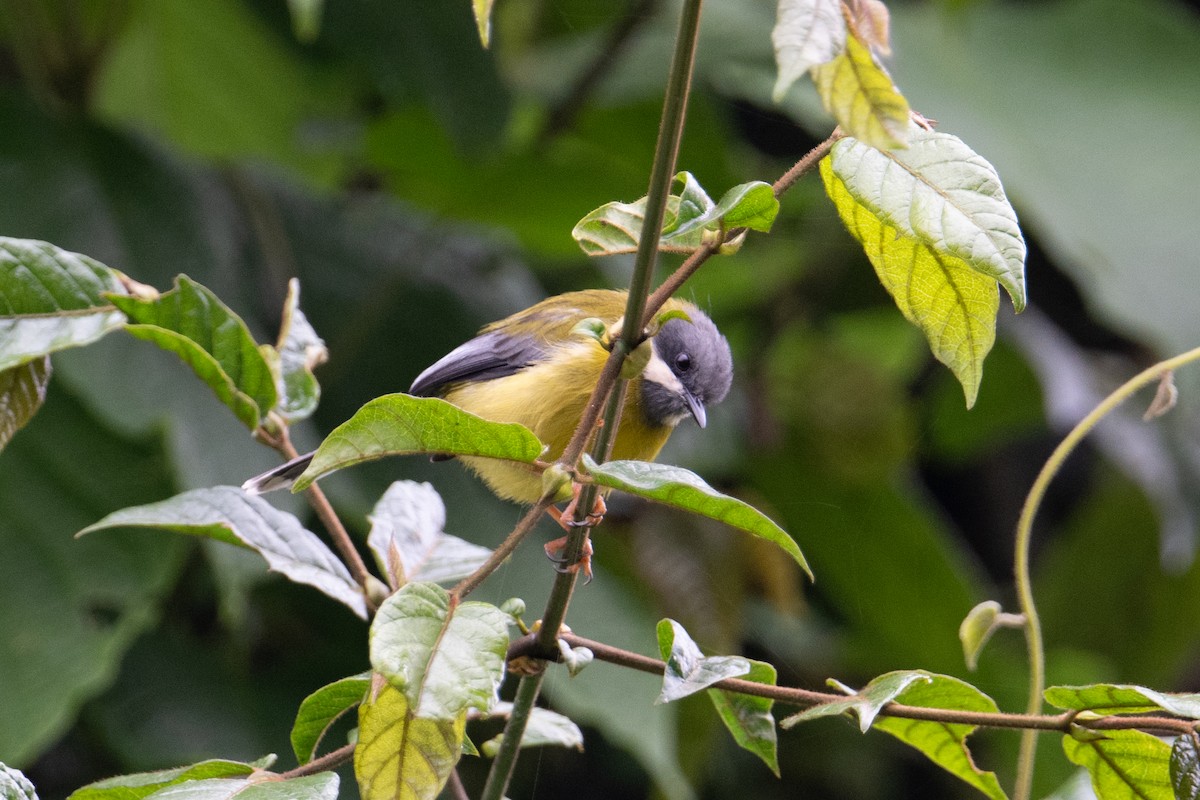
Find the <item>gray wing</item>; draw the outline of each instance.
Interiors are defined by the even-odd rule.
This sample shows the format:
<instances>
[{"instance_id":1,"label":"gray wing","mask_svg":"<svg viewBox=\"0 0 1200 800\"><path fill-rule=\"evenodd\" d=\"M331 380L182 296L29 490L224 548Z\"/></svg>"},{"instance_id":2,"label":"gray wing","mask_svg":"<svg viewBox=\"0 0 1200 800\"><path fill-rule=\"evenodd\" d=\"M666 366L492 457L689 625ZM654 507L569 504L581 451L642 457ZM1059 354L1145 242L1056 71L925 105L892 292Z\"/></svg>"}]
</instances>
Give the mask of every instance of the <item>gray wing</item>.
<instances>
[{"instance_id":1,"label":"gray wing","mask_svg":"<svg viewBox=\"0 0 1200 800\"><path fill-rule=\"evenodd\" d=\"M547 346L533 337L516 337L500 331L491 331L475 338L456 348L421 373L412 384L409 393L416 396L434 396L450 384L466 380L481 381L507 376L546 358Z\"/></svg>"}]
</instances>

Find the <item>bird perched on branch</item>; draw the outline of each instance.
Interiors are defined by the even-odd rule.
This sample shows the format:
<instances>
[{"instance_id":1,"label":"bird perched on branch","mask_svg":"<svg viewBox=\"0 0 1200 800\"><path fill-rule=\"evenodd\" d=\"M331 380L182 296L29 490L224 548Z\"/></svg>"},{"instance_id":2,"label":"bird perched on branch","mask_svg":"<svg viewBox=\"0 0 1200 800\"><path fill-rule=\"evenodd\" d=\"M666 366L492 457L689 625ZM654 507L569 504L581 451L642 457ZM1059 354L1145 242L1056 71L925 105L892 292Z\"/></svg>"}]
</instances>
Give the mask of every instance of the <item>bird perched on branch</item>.
<instances>
[{"instance_id":1,"label":"bird perched on branch","mask_svg":"<svg viewBox=\"0 0 1200 800\"><path fill-rule=\"evenodd\" d=\"M610 352L605 344L621 331L628 292L612 290L586 290L558 295L483 328L478 335L446 355L415 378L409 393L418 396L440 396L456 406L493 422L516 422L531 430L548 449L544 459L556 460L570 441ZM630 359L640 370L631 380L611 458L653 461L677 425L691 417L701 428L707 424L706 408L726 397L732 378L732 360L728 343L710 319L694 304L671 298L657 317L662 321ZM538 502L544 491L540 473L531 465L479 457L460 457L499 497L527 504ZM287 486L304 471L313 456L309 453L246 482L242 488L257 493Z\"/></svg>"}]
</instances>

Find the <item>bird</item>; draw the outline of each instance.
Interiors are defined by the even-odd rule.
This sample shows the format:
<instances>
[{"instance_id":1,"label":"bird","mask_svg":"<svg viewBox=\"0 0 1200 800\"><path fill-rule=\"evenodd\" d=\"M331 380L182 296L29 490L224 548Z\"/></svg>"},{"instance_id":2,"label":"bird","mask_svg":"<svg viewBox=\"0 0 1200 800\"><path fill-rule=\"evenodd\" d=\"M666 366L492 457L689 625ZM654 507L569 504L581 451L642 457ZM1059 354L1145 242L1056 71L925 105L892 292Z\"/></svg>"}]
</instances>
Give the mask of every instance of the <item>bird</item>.
<instances>
[{"instance_id":1,"label":"bird","mask_svg":"<svg viewBox=\"0 0 1200 800\"><path fill-rule=\"evenodd\" d=\"M476 336L445 355L418 375L408 391L413 396L438 396L468 412L491 421L525 425L546 447L542 460L553 462L562 454L580 420L609 353L602 336L593 335L598 326L610 337L621 329L628 293L621 290L592 289L559 294L482 328ZM691 302L670 298L658 316L663 321L639 350L649 345L644 367L631 381L610 458L653 461L678 425L690 418L702 429L707 425L707 409L725 398L732 384L733 364L729 344L708 316ZM459 456L499 498L531 506L543 498L542 476L536 466L488 458ZM314 454L308 453L247 481L242 488L255 495L287 486L306 469Z\"/></svg>"}]
</instances>

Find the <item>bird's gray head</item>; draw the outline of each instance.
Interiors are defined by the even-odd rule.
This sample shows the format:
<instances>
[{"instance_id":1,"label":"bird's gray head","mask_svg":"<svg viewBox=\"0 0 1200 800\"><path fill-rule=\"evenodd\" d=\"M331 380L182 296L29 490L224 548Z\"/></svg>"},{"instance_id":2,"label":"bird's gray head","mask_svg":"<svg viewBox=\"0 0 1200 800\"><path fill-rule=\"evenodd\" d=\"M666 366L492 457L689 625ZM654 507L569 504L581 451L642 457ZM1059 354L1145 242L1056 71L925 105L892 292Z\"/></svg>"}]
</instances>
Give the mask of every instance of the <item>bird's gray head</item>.
<instances>
[{"instance_id":1,"label":"bird's gray head","mask_svg":"<svg viewBox=\"0 0 1200 800\"><path fill-rule=\"evenodd\" d=\"M690 414L701 428L706 426L706 407L721 401L727 395L732 379L732 358L728 343L708 317L697 310L689 309L689 319L674 318L667 321L652 340L653 355L643 373L642 394L643 406L648 421L655 425L676 426Z\"/></svg>"}]
</instances>

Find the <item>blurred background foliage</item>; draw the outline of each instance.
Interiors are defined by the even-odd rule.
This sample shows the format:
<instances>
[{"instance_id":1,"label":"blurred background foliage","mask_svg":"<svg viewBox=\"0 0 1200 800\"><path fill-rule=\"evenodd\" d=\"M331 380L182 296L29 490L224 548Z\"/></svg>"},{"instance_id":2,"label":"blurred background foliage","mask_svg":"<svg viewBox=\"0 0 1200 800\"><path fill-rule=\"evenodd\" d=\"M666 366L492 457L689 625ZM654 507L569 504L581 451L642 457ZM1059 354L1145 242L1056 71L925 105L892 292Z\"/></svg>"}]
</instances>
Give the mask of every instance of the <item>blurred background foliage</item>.
<instances>
[{"instance_id":1,"label":"blurred background foliage","mask_svg":"<svg viewBox=\"0 0 1200 800\"><path fill-rule=\"evenodd\" d=\"M1195 216L1200 206L1200 21L1195 2L1108 0L895 2L893 71L912 104L996 164L1031 241L1029 313L1004 316L975 410L893 307L812 177L787 194L775 231L706 266L684 293L709 308L735 349L736 389L702 432L682 428L663 455L769 511L799 540L818 578L811 588L781 554L720 528L656 508L615 502L598 541L598 579L578 593L568 621L578 633L651 654L657 618L677 618L710 653L743 652L775 663L784 682L817 687L829 675L855 685L889 669L922 667L971 679L1010 709L1023 707L1023 651L1015 634L999 635L969 676L955 633L972 604L993 597L1011 606L1011 534L1024 493L1055 440L1112 386L1158 357L1197 345ZM295 434L305 447L377 394L404 389L419 370L487 322L564 289L626 283L628 260L587 261L568 237L572 223L600 203L644 194L676 8L670 0L507 0L497 4L492 50L480 49L467 0L327 0L317 38L298 42L284 0L0 0L0 233L54 241L164 289L182 271L216 290L265 341L274 337L288 275L301 277L303 307L331 349L319 414ZM26 769L45 799L107 774L288 750L290 718L303 695L366 666L365 625L321 597L263 573L260 560L221 546L141 532L70 538L109 511L199 486L237 483L274 462L188 373L149 345L119 336L57 357L48 405L0 456L0 760ZM1035 560L1053 682L1130 681L1165 689L1200 689L1200 572L1195 555L1200 379L1181 374L1182 404L1169 418L1147 426L1132 407L1104 427L1055 485L1038 527ZM828 719L781 734L782 782L733 745L701 698L654 707L655 680L598 663L572 681L556 670L547 682L550 701L586 726L587 753L538 751L523 758L511 796L602 798L790 797L875 798L962 796L963 789L895 742ZM716 194L741 180L773 180L831 128L805 86L772 105L771 2L709 0L681 164ZM493 545L518 517L453 464L376 463L329 479L328 489L358 532L375 497L397 476L431 480L447 501L450 533ZM538 547L528 546L481 593L542 608L551 576ZM1008 770L1016 735L981 734L976 760ZM1038 774L1043 794L1069 775L1050 740ZM462 767L468 787L479 787L484 765L468 757Z\"/></svg>"}]
</instances>

